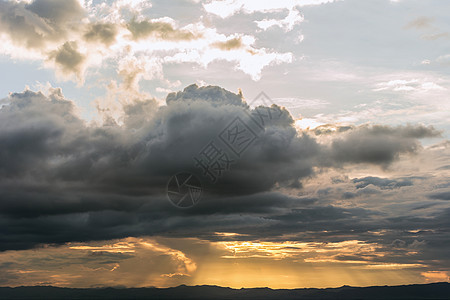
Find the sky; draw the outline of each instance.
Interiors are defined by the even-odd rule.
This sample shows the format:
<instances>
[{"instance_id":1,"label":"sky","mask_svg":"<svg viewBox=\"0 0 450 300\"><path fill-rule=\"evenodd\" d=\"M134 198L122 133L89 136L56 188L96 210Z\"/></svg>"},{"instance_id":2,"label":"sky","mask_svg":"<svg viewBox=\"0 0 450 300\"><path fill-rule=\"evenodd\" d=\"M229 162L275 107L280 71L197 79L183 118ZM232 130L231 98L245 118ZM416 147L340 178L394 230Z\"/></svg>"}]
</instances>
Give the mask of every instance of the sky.
<instances>
[{"instance_id":1,"label":"sky","mask_svg":"<svg viewBox=\"0 0 450 300\"><path fill-rule=\"evenodd\" d=\"M450 102L447 95L450 88L450 2L435 0L284 0L277 1L199 0L154 1L132 0L102 1L94 0L0 0L0 286L47 285L66 287L168 287L182 284L284 288L390 285L450 281ZM187 174L197 181L179 191L197 204L182 208L173 203L172 184Z\"/></svg>"}]
</instances>

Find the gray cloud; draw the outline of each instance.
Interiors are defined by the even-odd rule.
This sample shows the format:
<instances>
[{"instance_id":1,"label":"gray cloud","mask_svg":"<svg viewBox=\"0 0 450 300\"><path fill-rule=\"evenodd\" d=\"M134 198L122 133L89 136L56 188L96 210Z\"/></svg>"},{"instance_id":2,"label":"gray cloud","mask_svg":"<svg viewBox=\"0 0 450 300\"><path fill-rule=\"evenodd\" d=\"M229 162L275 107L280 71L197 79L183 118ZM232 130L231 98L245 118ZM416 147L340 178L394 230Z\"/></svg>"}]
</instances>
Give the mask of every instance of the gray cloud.
<instances>
[{"instance_id":1,"label":"gray cloud","mask_svg":"<svg viewBox=\"0 0 450 300\"><path fill-rule=\"evenodd\" d=\"M113 24L103 23L98 23L94 24L89 24L86 32L83 37L90 42L100 42L106 45L110 45L115 42L118 31L117 25Z\"/></svg>"},{"instance_id":2,"label":"gray cloud","mask_svg":"<svg viewBox=\"0 0 450 300\"><path fill-rule=\"evenodd\" d=\"M172 40L188 40L195 39L196 35L191 32L187 30L183 30L175 29L170 23L164 22L151 22L146 20L142 21L137 21L133 19L127 25L127 29L131 32L132 36L135 40L146 38L151 36L163 39Z\"/></svg>"},{"instance_id":3,"label":"gray cloud","mask_svg":"<svg viewBox=\"0 0 450 300\"><path fill-rule=\"evenodd\" d=\"M41 46L44 41L43 39L43 35L36 30L35 25L33 21L38 22L39 27L45 27L45 24L40 20L28 13L20 14L20 10L24 8L18 4L14 4L10 2L0 1L0 30L12 37L14 42L21 44L27 47L32 48Z\"/></svg>"},{"instance_id":4,"label":"gray cloud","mask_svg":"<svg viewBox=\"0 0 450 300\"><path fill-rule=\"evenodd\" d=\"M433 199L444 200L450 200L450 191L443 191L445 192L440 192L434 193L430 195L429 194L429 198Z\"/></svg>"},{"instance_id":5,"label":"gray cloud","mask_svg":"<svg viewBox=\"0 0 450 300\"><path fill-rule=\"evenodd\" d=\"M345 134L339 135L333 139L328 155L332 163L338 164L347 163L366 163L387 166L399 157L400 154L415 153L422 147L417 139L423 138L440 136L440 132L432 127L428 127L421 125L411 125L392 127L388 126L376 125L371 126L365 125L351 128L345 127L344 130ZM338 129L338 133L343 131Z\"/></svg>"},{"instance_id":6,"label":"gray cloud","mask_svg":"<svg viewBox=\"0 0 450 300\"><path fill-rule=\"evenodd\" d=\"M182 91L171 93L166 97L166 101L169 105L171 102L184 101L196 101L201 100L206 101L209 103L220 105L227 105L227 104L239 106L247 106L243 100L242 95L238 95L231 93L225 89L213 86L199 87L195 84L194 84L187 87Z\"/></svg>"},{"instance_id":7,"label":"gray cloud","mask_svg":"<svg viewBox=\"0 0 450 300\"><path fill-rule=\"evenodd\" d=\"M64 72L69 74L74 73L79 74L81 71L81 67L86 58L82 53L78 52L78 47L76 41L65 42L58 50L52 52L49 57L50 59L55 61L55 62Z\"/></svg>"},{"instance_id":8,"label":"gray cloud","mask_svg":"<svg viewBox=\"0 0 450 300\"><path fill-rule=\"evenodd\" d=\"M238 49L242 47L243 46L242 41L243 40L239 37L224 41L226 42L217 42L212 45L222 50L228 50Z\"/></svg>"},{"instance_id":9,"label":"gray cloud","mask_svg":"<svg viewBox=\"0 0 450 300\"><path fill-rule=\"evenodd\" d=\"M71 21L78 18L84 14L84 11L77 0L67 0L63 2L58 0L35 0L29 4L25 5L25 8L34 13L40 17L46 19L50 23L58 24Z\"/></svg>"},{"instance_id":10,"label":"gray cloud","mask_svg":"<svg viewBox=\"0 0 450 300\"><path fill-rule=\"evenodd\" d=\"M412 180L406 179L396 180L385 178L373 177L369 176L371 177L357 178L353 179L353 182L356 183L356 188L359 189L367 187L369 185L373 185L378 187L382 189L391 189L398 188L406 186L412 186L413 184Z\"/></svg>"}]
</instances>

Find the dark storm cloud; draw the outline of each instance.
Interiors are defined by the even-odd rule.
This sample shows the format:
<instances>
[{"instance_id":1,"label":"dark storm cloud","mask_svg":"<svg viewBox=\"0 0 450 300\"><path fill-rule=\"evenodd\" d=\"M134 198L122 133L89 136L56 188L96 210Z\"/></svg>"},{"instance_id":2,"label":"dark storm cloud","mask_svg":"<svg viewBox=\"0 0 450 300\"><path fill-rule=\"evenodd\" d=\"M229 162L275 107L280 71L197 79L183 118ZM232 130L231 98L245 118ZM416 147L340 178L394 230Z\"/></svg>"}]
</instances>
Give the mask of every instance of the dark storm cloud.
<instances>
[{"instance_id":1,"label":"dark storm cloud","mask_svg":"<svg viewBox=\"0 0 450 300\"><path fill-rule=\"evenodd\" d=\"M151 36L156 37L161 39L172 40L191 40L196 38L196 35L189 31L185 30L176 29L169 23L160 21L156 22L152 22L145 20L141 21L137 21L134 19L127 24L127 29L131 32L133 39L137 40L146 38Z\"/></svg>"},{"instance_id":2,"label":"dark storm cloud","mask_svg":"<svg viewBox=\"0 0 450 300\"><path fill-rule=\"evenodd\" d=\"M71 191L65 195L67 199L60 199L56 196L51 199L42 198L35 199L32 203L28 200L29 209L23 208L20 213L11 211L3 214L0 223L2 227L0 250L17 249L26 249L41 243L54 243L59 244L72 241L83 241L100 240L136 236L159 235L171 237L202 237L216 240L215 232L222 231L242 231L256 238L261 236L259 232L261 228L266 226L272 221L264 220L261 216L267 214L279 214L288 207L309 206L315 200L291 197L276 193L268 193L256 194L248 197L242 196L215 198L205 197L202 201L203 205L198 205L189 211L174 209L164 196L159 197L146 197L139 203L138 197L126 196L120 196L121 202L117 202L108 195L95 194L93 198L87 198L85 202L70 203L78 196ZM43 203L39 206L31 206L38 201ZM37 216L36 210L40 210L42 214ZM21 203L15 206L20 210L20 205L25 203ZM60 198L65 191L60 191ZM69 203L60 203L65 201Z\"/></svg>"},{"instance_id":3,"label":"dark storm cloud","mask_svg":"<svg viewBox=\"0 0 450 300\"><path fill-rule=\"evenodd\" d=\"M192 84L182 92L167 95L167 106L158 107L155 100L137 101L124 107L123 126L110 121L101 126L87 124L76 115L74 104L63 97L60 89L53 89L48 96L30 91L11 94L0 111L0 242L2 250L28 248L43 243L98 240L147 235L214 237L214 232L231 231L246 234L250 239L276 238L283 234L295 234L300 230L333 231L342 237L348 237L358 233L379 228L379 212L362 209L344 209L332 206L320 206L318 199L283 195L272 191L274 188L301 187L301 180L313 176L315 166L323 167L325 155L332 153L325 163L336 165L332 160L338 157L338 164L355 161L339 157L339 147L320 144L309 134L296 132L292 118L286 110L276 106L250 109L240 94L234 94L218 87L198 87ZM231 157L234 161L214 185L192 159L213 140L226 149L217 137L237 116L255 130L258 137L240 157ZM403 127L357 127L348 132L349 136L335 136L339 145L350 143L359 137L367 142L371 137L380 143L375 145L380 152L383 146L396 149L390 160L365 160L384 165L404 149L405 140L419 148L416 138L435 134L433 128L407 126ZM171 175L181 171L193 172L202 180L204 195L199 205L189 210L179 210L171 206L165 196L166 184ZM357 183L392 186L402 183L382 182L373 178L364 178ZM257 130L257 121L270 109L275 119L264 119L264 130ZM390 221L383 225L388 227L405 221ZM364 144L358 151L371 151ZM73 64L69 54L66 60L69 66ZM389 139L387 143L382 141L379 136ZM409 223L402 228L411 228Z\"/></svg>"},{"instance_id":4,"label":"dark storm cloud","mask_svg":"<svg viewBox=\"0 0 450 300\"><path fill-rule=\"evenodd\" d=\"M40 93L36 93L29 91L22 93L17 93L10 95L9 99L13 103L3 106L0 112L0 123L1 125L0 136L2 146L0 149L0 173L3 179L18 176L23 176L28 173L33 171L37 172L40 168L44 166L44 159L56 155L58 150L61 146L61 139L63 134L69 130L73 129L77 130L83 124L80 120L72 114L73 106L71 102L63 99L59 89L54 89L49 98Z\"/></svg>"}]
</instances>

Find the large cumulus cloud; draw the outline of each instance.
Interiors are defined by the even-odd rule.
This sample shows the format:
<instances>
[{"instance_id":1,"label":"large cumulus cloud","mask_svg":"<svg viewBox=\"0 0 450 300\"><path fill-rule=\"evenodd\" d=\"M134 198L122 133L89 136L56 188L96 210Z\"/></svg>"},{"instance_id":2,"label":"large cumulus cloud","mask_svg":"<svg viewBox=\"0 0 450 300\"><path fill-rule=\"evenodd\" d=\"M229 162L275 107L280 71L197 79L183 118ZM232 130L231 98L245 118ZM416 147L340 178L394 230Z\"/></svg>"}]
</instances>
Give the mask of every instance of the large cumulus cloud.
<instances>
[{"instance_id":1,"label":"large cumulus cloud","mask_svg":"<svg viewBox=\"0 0 450 300\"><path fill-rule=\"evenodd\" d=\"M153 235L186 236L214 238L214 232L229 231L240 232L251 238L275 238L286 233L294 233L304 229L320 231L333 228L342 232L343 237L352 225L347 220L362 220L361 230L375 230L379 213L366 209L346 209L318 203L320 199L282 193L284 189L300 191L303 180L314 177L316 169L365 162L384 166L397 158L399 154L420 150L417 138L437 134L434 129L422 126L396 127L357 127L349 129L345 136L338 135L327 143L320 142L313 133L296 131L292 117L286 110L277 106L249 108L241 93L235 94L218 87L200 87L193 85L180 92L167 95L167 106L158 106L154 100L137 101L124 105L121 125L112 120L99 125L88 123L79 117L74 103L64 98L60 89L52 89L48 95L32 91L10 94L0 112L0 242L2 250L29 248L41 243L62 243L70 241L101 240L131 236ZM251 128L257 136L252 144L239 155L228 154L234 161L215 183L196 164L194 158L212 141L226 150L226 146L218 136L237 118ZM200 203L191 210L178 210L170 205L165 196L166 184L171 175L181 171L196 173L204 187L204 194ZM361 133L368 144L352 150L357 159L341 159L343 143L353 143ZM368 177L353 182L360 184L407 186L412 184L399 184ZM366 148L376 144L377 149L391 152L386 159L371 158ZM383 137L389 139L387 145L380 143L380 130ZM402 147L405 139L417 147Z\"/></svg>"}]
</instances>

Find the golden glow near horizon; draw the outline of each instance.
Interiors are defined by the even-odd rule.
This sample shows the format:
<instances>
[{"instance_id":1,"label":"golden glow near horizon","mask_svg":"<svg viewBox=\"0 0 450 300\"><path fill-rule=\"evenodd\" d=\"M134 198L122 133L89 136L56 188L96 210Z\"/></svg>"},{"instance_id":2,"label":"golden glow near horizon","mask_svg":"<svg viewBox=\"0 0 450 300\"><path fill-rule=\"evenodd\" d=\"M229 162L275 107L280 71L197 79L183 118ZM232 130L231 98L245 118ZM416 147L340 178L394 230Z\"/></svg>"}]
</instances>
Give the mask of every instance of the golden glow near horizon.
<instances>
[{"instance_id":1,"label":"golden glow near horizon","mask_svg":"<svg viewBox=\"0 0 450 300\"><path fill-rule=\"evenodd\" d=\"M329 243L288 241L282 242L252 241L223 241L211 242L197 239L143 238L127 238L118 240L83 243L71 243L56 247L45 247L32 250L8 251L0 253L0 260L17 266L12 272L16 279L9 285L48 285L78 287L116 286L137 287L155 286L160 287L176 286L180 284L229 286L234 288L267 286L272 288L333 287L348 285L360 286L393 284L424 283L448 280L448 272L429 269L427 265L419 263L394 263L388 259L393 254L378 244L355 240ZM215 235L228 239L242 235L230 232L219 232ZM173 245L178 245L180 249L174 248Z\"/></svg>"}]
</instances>

